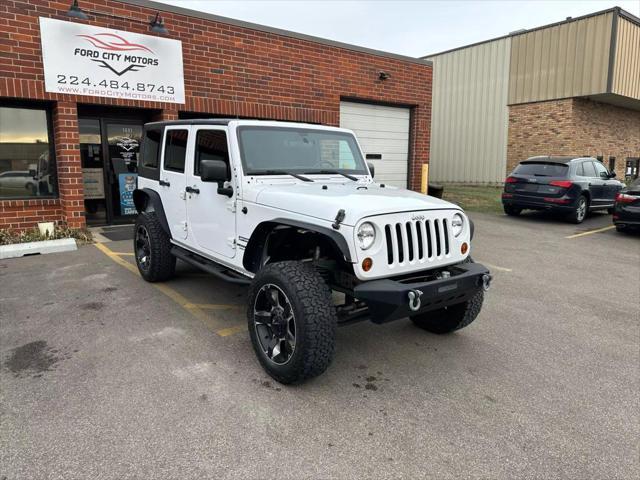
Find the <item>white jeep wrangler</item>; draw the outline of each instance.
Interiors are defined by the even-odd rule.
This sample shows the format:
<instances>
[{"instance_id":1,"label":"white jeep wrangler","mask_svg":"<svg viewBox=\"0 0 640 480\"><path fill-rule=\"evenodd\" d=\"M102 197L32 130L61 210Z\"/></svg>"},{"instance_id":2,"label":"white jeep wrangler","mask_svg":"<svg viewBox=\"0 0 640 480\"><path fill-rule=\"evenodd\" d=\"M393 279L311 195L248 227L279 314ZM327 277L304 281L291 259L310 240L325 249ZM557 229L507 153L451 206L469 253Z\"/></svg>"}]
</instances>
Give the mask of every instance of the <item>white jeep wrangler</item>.
<instances>
[{"instance_id":1,"label":"white jeep wrangler","mask_svg":"<svg viewBox=\"0 0 640 480\"><path fill-rule=\"evenodd\" d=\"M134 242L135 257L141 276L152 283L173 277L177 258L229 282L249 285L247 318L250 338L260 363L273 378L282 383L295 383L322 373L334 357L336 326L367 318L377 323L408 317L418 326L434 333L447 333L465 327L477 317L491 279L489 271L469 257L473 224L458 206L425 195L374 182L372 166L366 164L354 134L349 130L315 125L245 120L180 120L146 124L138 170L138 188L133 195L138 214Z\"/></svg>"}]
</instances>

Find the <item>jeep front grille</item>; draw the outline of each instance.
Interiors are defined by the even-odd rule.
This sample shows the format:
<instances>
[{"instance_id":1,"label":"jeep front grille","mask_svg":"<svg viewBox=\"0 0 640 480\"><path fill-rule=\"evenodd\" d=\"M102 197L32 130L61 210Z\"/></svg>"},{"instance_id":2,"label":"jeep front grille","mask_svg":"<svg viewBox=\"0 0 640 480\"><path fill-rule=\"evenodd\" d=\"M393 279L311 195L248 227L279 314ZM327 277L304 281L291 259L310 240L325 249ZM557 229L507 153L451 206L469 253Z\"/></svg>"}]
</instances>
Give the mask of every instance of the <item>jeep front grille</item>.
<instances>
[{"instance_id":1,"label":"jeep front grille","mask_svg":"<svg viewBox=\"0 0 640 480\"><path fill-rule=\"evenodd\" d=\"M387 254L387 260L389 265L401 264L427 260L440 259L450 254L450 230L447 219L428 219L426 220L413 220L400 223L386 224L384 228L386 240Z\"/></svg>"}]
</instances>

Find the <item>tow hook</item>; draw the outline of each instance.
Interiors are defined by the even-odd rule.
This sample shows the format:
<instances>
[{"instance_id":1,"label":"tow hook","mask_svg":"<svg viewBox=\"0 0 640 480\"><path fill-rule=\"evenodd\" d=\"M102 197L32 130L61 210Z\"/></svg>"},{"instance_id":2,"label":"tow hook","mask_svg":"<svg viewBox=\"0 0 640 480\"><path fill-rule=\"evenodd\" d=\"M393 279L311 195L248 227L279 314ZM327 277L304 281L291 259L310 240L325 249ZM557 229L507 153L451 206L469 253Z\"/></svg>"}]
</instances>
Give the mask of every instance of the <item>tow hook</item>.
<instances>
[{"instance_id":1,"label":"tow hook","mask_svg":"<svg viewBox=\"0 0 640 480\"><path fill-rule=\"evenodd\" d=\"M410 310L415 311L419 310L421 306L421 297L423 293L422 291L415 289L417 290L412 290L408 292L409 304L409 306Z\"/></svg>"},{"instance_id":2,"label":"tow hook","mask_svg":"<svg viewBox=\"0 0 640 480\"><path fill-rule=\"evenodd\" d=\"M488 291L489 290L492 279L492 276L489 274L483 274L482 279L482 286L484 291Z\"/></svg>"}]
</instances>

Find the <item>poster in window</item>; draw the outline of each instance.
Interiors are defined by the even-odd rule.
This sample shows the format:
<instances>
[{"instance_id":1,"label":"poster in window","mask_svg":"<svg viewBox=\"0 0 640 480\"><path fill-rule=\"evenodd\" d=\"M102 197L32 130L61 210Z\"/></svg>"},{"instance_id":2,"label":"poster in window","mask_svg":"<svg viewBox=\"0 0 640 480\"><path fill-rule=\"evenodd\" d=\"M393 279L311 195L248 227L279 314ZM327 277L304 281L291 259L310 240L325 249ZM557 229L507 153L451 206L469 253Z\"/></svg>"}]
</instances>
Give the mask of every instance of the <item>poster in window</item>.
<instances>
[{"instance_id":1,"label":"poster in window","mask_svg":"<svg viewBox=\"0 0 640 480\"><path fill-rule=\"evenodd\" d=\"M121 215L132 215L137 213L135 207L133 200L133 193L137 186L137 174L133 173L119 173L120 205Z\"/></svg>"},{"instance_id":2,"label":"poster in window","mask_svg":"<svg viewBox=\"0 0 640 480\"><path fill-rule=\"evenodd\" d=\"M104 177L102 168L82 168L83 175L84 193L84 199L103 199L105 195L104 190Z\"/></svg>"}]
</instances>

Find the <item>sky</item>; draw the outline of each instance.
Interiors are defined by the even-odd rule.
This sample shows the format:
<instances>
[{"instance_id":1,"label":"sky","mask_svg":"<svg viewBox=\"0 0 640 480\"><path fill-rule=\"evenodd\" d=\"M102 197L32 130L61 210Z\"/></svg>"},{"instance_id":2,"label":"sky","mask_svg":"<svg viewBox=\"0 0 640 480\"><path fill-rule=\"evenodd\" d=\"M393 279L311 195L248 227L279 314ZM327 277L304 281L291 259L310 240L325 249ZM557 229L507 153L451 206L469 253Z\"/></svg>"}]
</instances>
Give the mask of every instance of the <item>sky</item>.
<instances>
[{"instance_id":1,"label":"sky","mask_svg":"<svg viewBox=\"0 0 640 480\"><path fill-rule=\"evenodd\" d=\"M161 2L260 24L389 52L418 57L501 36L523 28L532 28L563 20L569 16L575 17L616 6L640 17L640 0L505 0L501 1L461 0L319 0L160 0Z\"/></svg>"}]
</instances>

